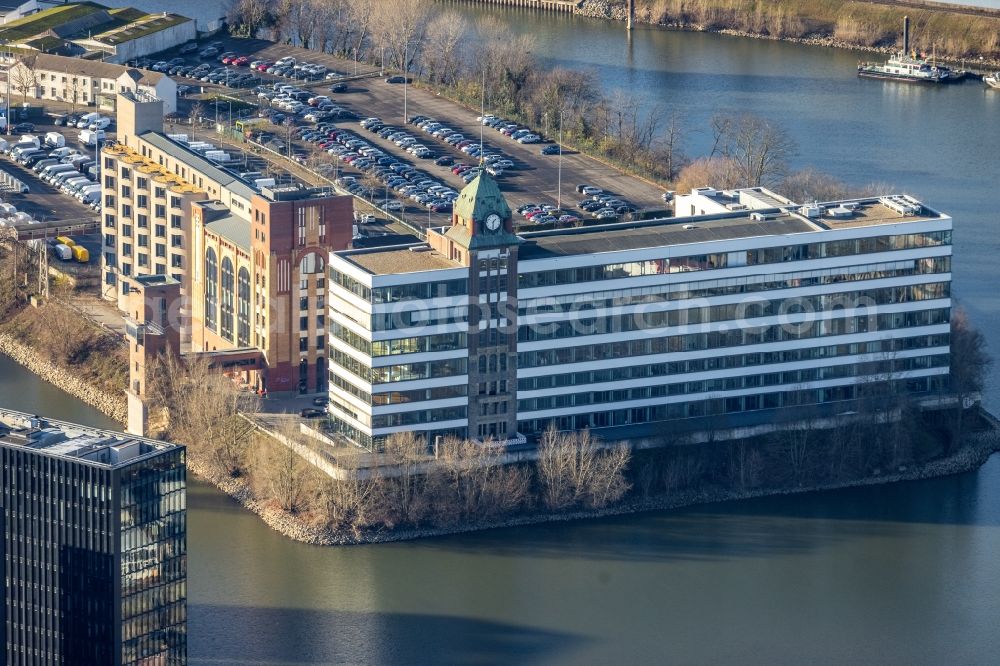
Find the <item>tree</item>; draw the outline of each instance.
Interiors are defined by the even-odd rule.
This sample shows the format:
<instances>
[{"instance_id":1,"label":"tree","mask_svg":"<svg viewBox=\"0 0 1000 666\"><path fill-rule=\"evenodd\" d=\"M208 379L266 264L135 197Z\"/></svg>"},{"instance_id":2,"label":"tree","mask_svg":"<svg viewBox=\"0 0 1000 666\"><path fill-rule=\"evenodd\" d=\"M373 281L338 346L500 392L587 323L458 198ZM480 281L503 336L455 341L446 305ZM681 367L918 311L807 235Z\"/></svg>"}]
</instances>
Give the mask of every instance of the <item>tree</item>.
<instances>
[{"instance_id":1,"label":"tree","mask_svg":"<svg viewBox=\"0 0 1000 666\"><path fill-rule=\"evenodd\" d=\"M808 168L788 174L782 182L780 189L781 194L793 201L803 203L830 201L849 198L854 195L845 183L829 175L808 167Z\"/></svg>"},{"instance_id":2,"label":"tree","mask_svg":"<svg viewBox=\"0 0 1000 666\"><path fill-rule=\"evenodd\" d=\"M28 94L35 94L38 86L39 80L36 70L37 56L33 55L22 56L19 62L15 66L11 68L9 75L9 85L17 92L21 93L22 97L22 103L26 103Z\"/></svg>"},{"instance_id":3,"label":"tree","mask_svg":"<svg viewBox=\"0 0 1000 666\"><path fill-rule=\"evenodd\" d=\"M588 430L574 433L561 433L550 427L539 440L537 467L542 488L542 499L547 508L557 511L581 505L591 508L600 508L619 500L629 488L624 472L631 458L631 451L622 444L601 449Z\"/></svg>"},{"instance_id":4,"label":"tree","mask_svg":"<svg viewBox=\"0 0 1000 666\"><path fill-rule=\"evenodd\" d=\"M255 38L260 30L274 22L276 17L266 0L233 0L227 9L226 16L227 23L231 28L231 33L250 38Z\"/></svg>"},{"instance_id":5,"label":"tree","mask_svg":"<svg viewBox=\"0 0 1000 666\"><path fill-rule=\"evenodd\" d=\"M682 169L677 176L674 187L679 194L686 194L696 187L712 187L722 189L728 189L738 186L740 179L738 166L729 158L717 155L713 157L704 157L696 160Z\"/></svg>"},{"instance_id":6,"label":"tree","mask_svg":"<svg viewBox=\"0 0 1000 666\"><path fill-rule=\"evenodd\" d=\"M87 92L87 86L85 85L83 77L73 76L66 87L66 95L67 99L71 104L72 111L76 111L77 105L84 100L84 97Z\"/></svg>"},{"instance_id":7,"label":"tree","mask_svg":"<svg viewBox=\"0 0 1000 666\"><path fill-rule=\"evenodd\" d=\"M796 147L795 141L785 131L764 118L750 114L741 114L735 117L717 116L712 121L714 143L712 156L717 153L731 160L737 168L740 187L755 187L775 184L787 173L787 161L794 154Z\"/></svg>"},{"instance_id":8,"label":"tree","mask_svg":"<svg viewBox=\"0 0 1000 666\"><path fill-rule=\"evenodd\" d=\"M673 181L685 161L683 144L685 129L682 118L676 110L669 115L665 129L661 137L655 142L655 158L663 163L664 176L669 180Z\"/></svg>"},{"instance_id":9,"label":"tree","mask_svg":"<svg viewBox=\"0 0 1000 666\"><path fill-rule=\"evenodd\" d=\"M206 108L204 104L200 101L196 101L190 108L188 113L189 119L192 129L192 138L195 138L197 129L200 125L204 116Z\"/></svg>"},{"instance_id":10,"label":"tree","mask_svg":"<svg viewBox=\"0 0 1000 666\"><path fill-rule=\"evenodd\" d=\"M193 454L200 456L222 473L235 477L243 475L247 462L247 453L255 427L245 416L258 412L259 400L254 394L239 387L227 376L210 367L206 357L180 359L170 353L159 358L150 370L149 395L148 404L159 405L166 410L170 437L187 445Z\"/></svg>"},{"instance_id":11,"label":"tree","mask_svg":"<svg viewBox=\"0 0 1000 666\"><path fill-rule=\"evenodd\" d=\"M268 436L257 436L255 442L252 470L260 495L271 498L283 511L295 513L305 507L305 499L306 481L312 466L292 447L297 446L307 446L297 429L295 419L288 419L280 428L279 435L286 441L280 441Z\"/></svg>"},{"instance_id":12,"label":"tree","mask_svg":"<svg viewBox=\"0 0 1000 666\"><path fill-rule=\"evenodd\" d=\"M965 412L969 405L976 400L984 388L992 360L987 351L986 339L980 331L973 327L964 309L957 308L952 311L950 345L950 377L951 391L957 402L952 414L951 431L951 446L956 445L960 440L964 430Z\"/></svg>"},{"instance_id":13,"label":"tree","mask_svg":"<svg viewBox=\"0 0 1000 666\"><path fill-rule=\"evenodd\" d=\"M430 460L427 453L426 444L411 432L398 432L390 435L385 439L383 457L386 464L394 468L393 478L386 478L384 482L386 504L389 512L385 522L390 526L397 522L417 524L425 517L428 509L427 497L423 490L425 480L421 467Z\"/></svg>"},{"instance_id":14,"label":"tree","mask_svg":"<svg viewBox=\"0 0 1000 666\"><path fill-rule=\"evenodd\" d=\"M424 52L424 60L427 70L427 76L433 82L452 86L457 80L459 68L462 62L461 43L468 29L468 23L462 15L456 12L444 12L433 18L427 25Z\"/></svg>"}]
</instances>

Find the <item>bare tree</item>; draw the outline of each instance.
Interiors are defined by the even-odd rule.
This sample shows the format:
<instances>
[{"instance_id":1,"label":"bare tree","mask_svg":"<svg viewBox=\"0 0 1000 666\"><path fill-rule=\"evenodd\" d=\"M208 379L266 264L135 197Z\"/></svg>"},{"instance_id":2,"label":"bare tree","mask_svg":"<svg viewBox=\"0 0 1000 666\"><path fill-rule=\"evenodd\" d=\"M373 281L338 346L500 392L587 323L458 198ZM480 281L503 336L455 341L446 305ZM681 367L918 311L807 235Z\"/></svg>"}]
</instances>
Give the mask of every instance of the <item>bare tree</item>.
<instances>
[{"instance_id":1,"label":"bare tree","mask_svg":"<svg viewBox=\"0 0 1000 666\"><path fill-rule=\"evenodd\" d=\"M392 515L387 517L386 521L390 526L397 521L415 524L424 518L428 508L426 495L423 491L424 479L421 467L430 459L427 453L426 444L411 432L396 432L387 437L384 446L384 462L393 467L393 476L385 482L386 501Z\"/></svg>"},{"instance_id":2,"label":"bare tree","mask_svg":"<svg viewBox=\"0 0 1000 666\"><path fill-rule=\"evenodd\" d=\"M192 130L192 138L196 137L197 128L199 128L204 117L206 109L205 105L201 101L197 101L190 107L188 115Z\"/></svg>"},{"instance_id":3,"label":"bare tree","mask_svg":"<svg viewBox=\"0 0 1000 666\"><path fill-rule=\"evenodd\" d=\"M22 103L26 103L28 94L36 94L39 81L38 75L36 71L37 56L33 55L22 56L18 64L11 68L9 75L9 85L15 91L21 93L22 97Z\"/></svg>"},{"instance_id":4,"label":"bare tree","mask_svg":"<svg viewBox=\"0 0 1000 666\"><path fill-rule=\"evenodd\" d=\"M178 358L170 353L160 358L151 369L149 386L150 404L159 405L167 410L170 436L187 445L193 454L201 456L221 472L231 476L241 476L245 470L247 453L255 427L244 415L251 415L259 410L259 400L253 393L239 388L229 377L211 368L206 358Z\"/></svg>"},{"instance_id":5,"label":"bare tree","mask_svg":"<svg viewBox=\"0 0 1000 666\"><path fill-rule=\"evenodd\" d=\"M785 131L764 118L750 114L742 114L733 118L716 116L712 121L714 141L713 154L718 153L732 160L737 167L741 186L750 187L773 184L781 179L787 171L787 162L796 150L795 141Z\"/></svg>"},{"instance_id":6,"label":"bare tree","mask_svg":"<svg viewBox=\"0 0 1000 666\"><path fill-rule=\"evenodd\" d=\"M296 422L290 419L280 429L279 433L285 443L264 435L256 437L252 465L253 476L261 495L270 498L284 511L295 512L302 510L305 505L306 480L312 467L292 446L308 446L297 430Z\"/></svg>"},{"instance_id":7,"label":"bare tree","mask_svg":"<svg viewBox=\"0 0 1000 666\"><path fill-rule=\"evenodd\" d=\"M683 143L685 135L685 129L682 117L679 112L675 110L668 117L664 131L656 143L655 153L658 159L662 161L667 180L673 181L685 161Z\"/></svg>"},{"instance_id":8,"label":"bare tree","mask_svg":"<svg viewBox=\"0 0 1000 666\"><path fill-rule=\"evenodd\" d=\"M413 69L413 64L417 60L421 50L431 14L431 4L426 0L410 0L401 3L387 2L378 3L372 15L372 24L378 46L384 49L393 66L407 73Z\"/></svg>"},{"instance_id":9,"label":"bare tree","mask_svg":"<svg viewBox=\"0 0 1000 666\"><path fill-rule=\"evenodd\" d=\"M803 170L794 172L788 175L783 181L780 188L781 193L793 201L801 203L808 203L814 201L830 201L848 198L855 195L845 183L827 174L822 173L810 167Z\"/></svg>"},{"instance_id":10,"label":"bare tree","mask_svg":"<svg viewBox=\"0 0 1000 666\"><path fill-rule=\"evenodd\" d=\"M71 104L72 111L75 112L79 103L83 101L88 89L82 77L74 76L66 86L66 95L67 99Z\"/></svg>"},{"instance_id":11,"label":"bare tree","mask_svg":"<svg viewBox=\"0 0 1000 666\"><path fill-rule=\"evenodd\" d=\"M575 433L560 433L551 428L543 434L539 442L537 467L542 488L542 500L549 510L562 510L581 504L594 508L600 508L620 499L630 487L623 473L628 465L631 453L627 447L619 445L601 450L587 430Z\"/></svg>"},{"instance_id":12,"label":"bare tree","mask_svg":"<svg viewBox=\"0 0 1000 666\"><path fill-rule=\"evenodd\" d=\"M675 181L674 185L678 193L687 194L693 189L699 187L711 187L725 189L736 187L740 181L739 169L735 162L727 157L716 156L712 157L701 158L684 167L679 173Z\"/></svg>"},{"instance_id":13,"label":"bare tree","mask_svg":"<svg viewBox=\"0 0 1000 666\"><path fill-rule=\"evenodd\" d=\"M233 0L226 11L226 19L234 34L250 38L255 38L261 29L274 22L276 17L269 4L264 0Z\"/></svg>"},{"instance_id":14,"label":"bare tree","mask_svg":"<svg viewBox=\"0 0 1000 666\"><path fill-rule=\"evenodd\" d=\"M961 439L965 425L965 412L975 401L984 388L992 360L986 349L986 339L980 331L973 327L964 309L956 309L952 311L950 346L950 378L951 390L957 401L953 413L951 427L951 446L955 446Z\"/></svg>"},{"instance_id":15,"label":"bare tree","mask_svg":"<svg viewBox=\"0 0 1000 666\"><path fill-rule=\"evenodd\" d=\"M424 60L427 70L427 75L430 81L452 86L457 80L459 68L462 62L461 43L469 27L463 15L456 12L444 12L430 20L427 26L424 53Z\"/></svg>"}]
</instances>

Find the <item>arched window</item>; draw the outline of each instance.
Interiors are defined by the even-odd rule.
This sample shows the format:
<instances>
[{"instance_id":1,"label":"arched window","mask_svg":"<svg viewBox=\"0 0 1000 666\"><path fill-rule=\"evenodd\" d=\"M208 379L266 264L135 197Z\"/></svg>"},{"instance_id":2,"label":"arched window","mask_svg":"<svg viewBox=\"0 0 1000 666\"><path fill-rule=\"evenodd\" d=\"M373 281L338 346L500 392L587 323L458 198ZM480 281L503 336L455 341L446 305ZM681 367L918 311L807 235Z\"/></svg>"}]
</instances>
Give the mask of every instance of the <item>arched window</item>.
<instances>
[{"instance_id":1,"label":"arched window","mask_svg":"<svg viewBox=\"0 0 1000 666\"><path fill-rule=\"evenodd\" d=\"M314 252L304 256L300 262L299 271L301 275L306 275L318 273L322 273L324 270L324 261L321 255Z\"/></svg>"},{"instance_id":2,"label":"arched window","mask_svg":"<svg viewBox=\"0 0 1000 666\"><path fill-rule=\"evenodd\" d=\"M237 345L241 347L247 347L250 343L250 294L251 290L249 272L245 267L241 267L238 272L237 291Z\"/></svg>"},{"instance_id":3,"label":"arched window","mask_svg":"<svg viewBox=\"0 0 1000 666\"><path fill-rule=\"evenodd\" d=\"M489 360L489 372L493 373L497 372L497 355L490 355Z\"/></svg>"},{"instance_id":4,"label":"arched window","mask_svg":"<svg viewBox=\"0 0 1000 666\"><path fill-rule=\"evenodd\" d=\"M220 332L221 336L230 341L233 341L235 275L232 262L228 257L223 259L221 269L221 303Z\"/></svg>"},{"instance_id":5,"label":"arched window","mask_svg":"<svg viewBox=\"0 0 1000 666\"><path fill-rule=\"evenodd\" d=\"M207 328L213 331L217 330L218 281L217 257L213 248L209 247L206 252L205 265L205 304L204 323Z\"/></svg>"}]
</instances>

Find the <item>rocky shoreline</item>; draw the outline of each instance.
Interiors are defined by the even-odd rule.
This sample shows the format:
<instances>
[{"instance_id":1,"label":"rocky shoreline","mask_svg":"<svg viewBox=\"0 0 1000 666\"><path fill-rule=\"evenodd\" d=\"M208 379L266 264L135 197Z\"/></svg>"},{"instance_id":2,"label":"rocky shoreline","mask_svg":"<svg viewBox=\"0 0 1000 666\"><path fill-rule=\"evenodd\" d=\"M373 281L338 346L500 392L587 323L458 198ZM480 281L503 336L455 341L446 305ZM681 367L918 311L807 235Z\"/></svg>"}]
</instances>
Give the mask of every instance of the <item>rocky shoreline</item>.
<instances>
[{"instance_id":1,"label":"rocky shoreline","mask_svg":"<svg viewBox=\"0 0 1000 666\"><path fill-rule=\"evenodd\" d=\"M111 395L74 376L70 371L41 358L32 348L18 341L8 333L0 333L0 353L7 356L44 380L98 410L123 425L127 422L127 401L123 393L119 396Z\"/></svg>"},{"instance_id":2,"label":"rocky shoreline","mask_svg":"<svg viewBox=\"0 0 1000 666\"><path fill-rule=\"evenodd\" d=\"M644 20L638 16L634 20L638 23L667 29L694 32L704 32L756 39L785 42L882 54L891 54L898 50L892 47L878 47L850 43L827 36L793 37L785 37L726 28L718 28L678 21L664 22L653 22ZM623 5L610 3L606 0L584 0L583 4L574 10L575 15L624 23L627 21L627 11ZM977 65L991 67L1000 66L1000 60L992 59L977 60Z\"/></svg>"},{"instance_id":3,"label":"rocky shoreline","mask_svg":"<svg viewBox=\"0 0 1000 666\"><path fill-rule=\"evenodd\" d=\"M1000 422L984 411L984 416L993 426L992 430L970 435L967 442L951 456L920 466L901 469L893 473L836 483L790 489L757 489L745 491L714 489L684 492L673 495L634 500L601 510L586 510L557 514L541 513L500 519L481 523L357 533L314 527L301 517L284 511L258 498L245 480L220 474L209 465L188 455L187 469L212 484L257 516L272 529L290 539L313 545L327 546L383 543L508 527L596 518L678 508L695 505L770 496L815 492L861 486L910 481L969 472L978 468L995 452L1000 451ZM126 423L127 403L124 397L114 397L76 378L68 371L40 358L32 349L5 333L0 333L0 351L41 378L92 406L120 423Z\"/></svg>"},{"instance_id":4,"label":"rocky shoreline","mask_svg":"<svg viewBox=\"0 0 1000 666\"><path fill-rule=\"evenodd\" d=\"M286 537L308 544L322 546L337 546L385 543L503 528L606 517L673 509L696 505L773 496L790 495L917 480L953 475L973 471L982 466L993 453L1000 452L1000 425L994 417L987 418L993 425L993 430L970 435L967 442L951 456L910 468L903 468L893 473L836 483L790 489L759 489L744 491L711 489L631 501L606 509L555 514L542 513L501 519L482 523L373 532L339 532L309 525L299 517L259 501L245 482L239 479L222 478L196 461L188 460L188 468L214 484L247 509L257 515L270 527Z\"/></svg>"}]
</instances>

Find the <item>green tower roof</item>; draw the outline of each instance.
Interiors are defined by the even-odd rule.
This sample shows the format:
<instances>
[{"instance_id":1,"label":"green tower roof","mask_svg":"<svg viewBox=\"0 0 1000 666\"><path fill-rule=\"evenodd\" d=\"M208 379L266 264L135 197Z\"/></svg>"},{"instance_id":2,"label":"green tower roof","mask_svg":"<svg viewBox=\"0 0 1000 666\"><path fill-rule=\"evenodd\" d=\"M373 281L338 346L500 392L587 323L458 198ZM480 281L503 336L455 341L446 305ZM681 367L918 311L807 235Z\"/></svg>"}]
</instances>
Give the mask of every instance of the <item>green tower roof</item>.
<instances>
[{"instance_id":1,"label":"green tower roof","mask_svg":"<svg viewBox=\"0 0 1000 666\"><path fill-rule=\"evenodd\" d=\"M482 221L489 213L495 213L506 219L511 218L511 211L496 181L483 170L479 175L468 184L461 192L454 206L454 212L464 219Z\"/></svg>"}]
</instances>

